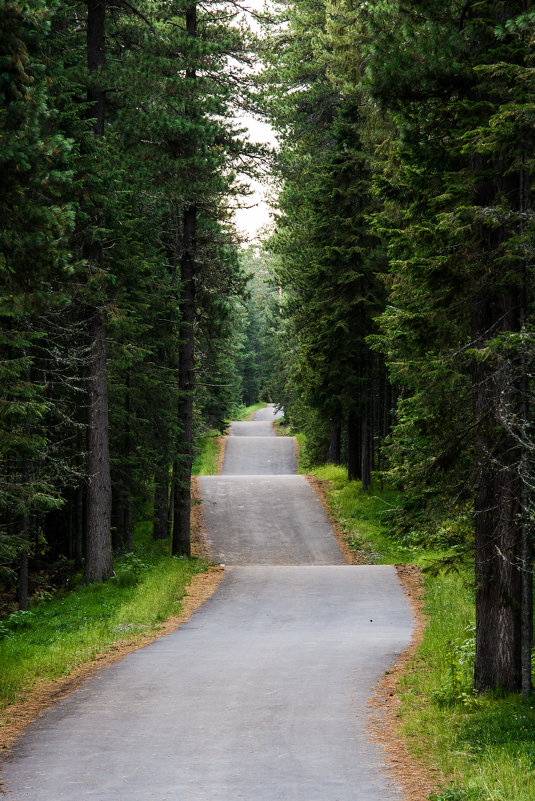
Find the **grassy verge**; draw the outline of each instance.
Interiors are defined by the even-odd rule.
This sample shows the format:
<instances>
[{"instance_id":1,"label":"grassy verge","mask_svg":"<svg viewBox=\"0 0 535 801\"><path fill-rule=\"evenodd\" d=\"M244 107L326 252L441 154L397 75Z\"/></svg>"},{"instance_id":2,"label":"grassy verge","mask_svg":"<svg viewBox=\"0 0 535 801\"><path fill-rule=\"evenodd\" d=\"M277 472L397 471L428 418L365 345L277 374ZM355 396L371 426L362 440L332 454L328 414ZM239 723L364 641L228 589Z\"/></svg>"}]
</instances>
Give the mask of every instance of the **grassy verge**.
<instances>
[{"instance_id":1,"label":"grassy verge","mask_svg":"<svg viewBox=\"0 0 535 801\"><path fill-rule=\"evenodd\" d=\"M527 701L516 695L487 694L482 697L474 697L472 690L474 607L471 573L452 573L426 578L425 608L428 618L424 639L417 656L402 680L399 696L401 701L400 717L402 730L412 750L424 763L437 765L445 781L445 788L434 797L437 801L533 801L535 794L535 700Z\"/></svg>"},{"instance_id":2,"label":"grassy verge","mask_svg":"<svg viewBox=\"0 0 535 801\"><path fill-rule=\"evenodd\" d=\"M431 797L435 801L533 801L535 797L535 699L527 702L518 696L491 694L476 698L472 690L475 609L472 566L467 564L455 572L425 571L425 612L428 620L421 646L401 679L398 692L400 729L411 751L423 764L439 771L441 790ZM372 563L387 564L397 563L416 564L424 569L446 553L404 546L386 531L380 515L383 510L397 503L399 496L392 490L362 492L358 482L347 482L345 469L332 465L324 465L310 471L321 481L326 482L327 496L332 515L346 536L348 543Z\"/></svg>"},{"instance_id":3,"label":"grassy verge","mask_svg":"<svg viewBox=\"0 0 535 801\"><path fill-rule=\"evenodd\" d=\"M171 616L179 614L181 600L190 581L195 574L206 570L207 566L203 560L174 558L164 553L162 544L156 543L154 547L148 543L138 545L135 552L115 561L116 576L106 583L87 586L80 585L41 602L26 612L15 612L0 624L0 710L22 699L40 679L53 679L69 675L76 666L93 661L97 655L120 643L136 641L157 631L161 623Z\"/></svg>"},{"instance_id":4,"label":"grassy verge","mask_svg":"<svg viewBox=\"0 0 535 801\"><path fill-rule=\"evenodd\" d=\"M193 463L192 470L192 475L197 476L216 475L218 472L219 462L222 445L222 438L218 431L210 431L201 437L197 443L198 451Z\"/></svg>"},{"instance_id":5,"label":"grassy verge","mask_svg":"<svg viewBox=\"0 0 535 801\"><path fill-rule=\"evenodd\" d=\"M401 563L407 560L413 562L413 550L404 547L389 536L380 520L381 512L396 504L398 495L394 490L386 489L382 492L374 491L363 493L358 482L347 482L347 470L340 466L327 464L308 471L322 482L327 482L327 500L332 516L344 533L348 545L366 558L370 563L383 564Z\"/></svg>"},{"instance_id":6,"label":"grassy verge","mask_svg":"<svg viewBox=\"0 0 535 801\"><path fill-rule=\"evenodd\" d=\"M266 402L259 402L248 406L242 406L239 410L235 420L240 421L247 421L252 420L256 412L266 407Z\"/></svg>"}]
</instances>

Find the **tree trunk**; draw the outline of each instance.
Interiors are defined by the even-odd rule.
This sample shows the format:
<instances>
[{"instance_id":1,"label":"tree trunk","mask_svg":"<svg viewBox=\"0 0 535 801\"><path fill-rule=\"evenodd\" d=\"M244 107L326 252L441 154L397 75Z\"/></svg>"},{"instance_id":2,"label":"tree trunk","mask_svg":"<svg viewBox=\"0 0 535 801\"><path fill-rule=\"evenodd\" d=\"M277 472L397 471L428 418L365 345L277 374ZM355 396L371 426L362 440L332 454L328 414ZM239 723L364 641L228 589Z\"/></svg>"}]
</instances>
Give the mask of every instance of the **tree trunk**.
<instances>
[{"instance_id":1,"label":"tree trunk","mask_svg":"<svg viewBox=\"0 0 535 801\"><path fill-rule=\"evenodd\" d=\"M83 531L84 527L83 522L84 518L83 507L83 494L84 496L83 486L78 486L76 493L76 505L75 528L74 551L74 563L76 568L79 569L83 566Z\"/></svg>"},{"instance_id":2,"label":"tree trunk","mask_svg":"<svg viewBox=\"0 0 535 801\"><path fill-rule=\"evenodd\" d=\"M533 536L531 520L531 507L529 471L530 467L530 456L527 444L523 444L522 451L520 477L522 484L521 511L522 517L521 542L521 644L522 680L522 693L525 698L530 698L533 689L532 680L533 616ZM526 432L530 422L529 379L529 369L527 356L523 349L521 356L521 374L520 379L521 401L521 426ZM524 229L524 215L526 210L529 185L528 175L525 166L525 156L522 154L519 172L519 209L521 213L521 233ZM529 315L529 280L527 263L524 259L522 273L520 328L525 331Z\"/></svg>"},{"instance_id":3,"label":"tree trunk","mask_svg":"<svg viewBox=\"0 0 535 801\"><path fill-rule=\"evenodd\" d=\"M153 522L153 539L166 539L169 535L168 507L169 495L169 458L167 454L167 447L165 447L165 453L158 461L156 466L155 477L154 503Z\"/></svg>"},{"instance_id":4,"label":"tree trunk","mask_svg":"<svg viewBox=\"0 0 535 801\"><path fill-rule=\"evenodd\" d=\"M104 313L98 308L91 312L88 328L91 345L89 360L89 387L87 457L88 485L86 508L86 558L84 580L88 582L107 580L113 573L110 530L111 524L111 484L109 455L106 344L106 322ZM91 104L89 114L96 119L93 127L95 135L102 136L104 132L105 92L91 79L96 70L105 63L105 21L106 3L101 0L87 0L87 61L89 80L87 95ZM89 263L102 263L102 250L99 243L87 242L86 253Z\"/></svg>"},{"instance_id":5,"label":"tree trunk","mask_svg":"<svg viewBox=\"0 0 535 801\"><path fill-rule=\"evenodd\" d=\"M193 404L194 382L194 333L195 311L195 266L196 250L197 208L195 203L186 204L183 217L183 254L181 260L181 297L180 301L181 319L181 343L179 349L178 383L179 397L178 422L181 427L174 469L173 498L174 507L173 520L172 553L189 556L191 552L191 474L193 459ZM186 6L185 19L187 35L191 39L197 39L197 8L195 0ZM191 66L186 69L186 77L193 82L196 78L196 69Z\"/></svg>"},{"instance_id":6,"label":"tree trunk","mask_svg":"<svg viewBox=\"0 0 535 801\"><path fill-rule=\"evenodd\" d=\"M173 462L172 469L171 484L170 488L167 518L168 531L172 531L174 508L174 502L176 479L176 462Z\"/></svg>"},{"instance_id":7,"label":"tree trunk","mask_svg":"<svg viewBox=\"0 0 535 801\"><path fill-rule=\"evenodd\" d=\"M84 578L85 582L106 581L113 573L110 531L111 517L111 484L109 454L108 431L107 369L106 362L106 326L104 313L96 309L89 325L91 348L89 372L88 445L87 467L88 471L88 481L86 517L86 558Z\"/></svg>"},{"instance_id":8,"label":"tree trunk","mask_svg":"<svg viewBox=\"0 0 535 801\"><path fill-rule=\"evenodd\" d=\"M125 553L131 553L133 549L133 503L129 497L126 502L124 513L125 544Z\"/></svg>"},{"instance_id":9,"label":"tree trunk","mask_svg":"<svg viewBox=\"0 0 535 801\"><path fill-rule=\"evenodd\" d=\"M353 411L349 413L347 425L348 471L348 480L352 481L361 477L360 470L360 425Z\"/></svg>"},{"instance_id":10,"label":"tree trunk","mask_svg":"<svg viewBox=\"0 0 535 801\"><path fill-rule=\"evenodd\" d=\"M124 511L124 500L121 493L112 487L112 503L111 526L112 548L114 554L118 554L123 553L125 548Z\"/></svg>"},{"instance_id":11,"label":"tree trunk","mask_svg":"<svg viewBox=\"0 0 535 801\"><path fill-rule=\"evenodd\" d=\"M133 545L133 508L132 497L133 487L131 457L131 416L132 412L131 395L131 376L130 369L127 367L125 381L125 442L124 453L125 469L123 499L123 545L126 553L131 553Z\"/></svg>"},{"instance_id":12,"label":"tree trunk","mask_svg":"<svg viewBox=\"0 0 535 801\"><path fill-rule=\"evenodd\" d=\"M477 360L473 369L473 402L475 419L478 423L475 445L479 460L476 476L474 509L475 521L476 620L475 689L480 692L489 689L520 690L522 683L521 658L521 574L519 568L521 556L521 502L522 492L519 472L520 454L517 442L504 428L499 412L500 404L514 405L514 387L506 360ZM513 292L505 293L490 298L487 292L481 293L474 306L474 340L482 345L500 330L518 330L518 323L514 318L519 303Z\"/></svg>"},{"instance_id":13,"label":"tree trunk","mask_svg":"<svg viewBox=\"0 0 535 801\"><path fill-rule=\"evenodd\" d=\"M105 0L87 0L87 63L89 75L92 76L105 62L105 28L106 6ZM105 103L105 93L102 88L90 80L87 92L87 98L90 105L89 110L90 118L94 119L93 130L96 135L100 136L104 135Z\"/></svg>"},{"instance_id":14,"label":"tree trunk","mask_svg":"<svg viewBox=\"0 0 535 801\"><path fill-rule=\"evenodd\" d=\"M184 212L184 251L181 263L181 343L179 349L179 366L178 370L179 402L178 416L181 432L179 436L178 453L175 463L174 504L172 549L172 554L190 555L191 472L193 460L193 402L194 380L194 331L195 309L195 240L197 217L197 208L189 205Z\"/></svg>"},{"instance_id":15,"label":"tree trunk","mask_svg":"<svg viewBox=\"0 0 535 801\"><path fill-rule=\"evenodd\" d=\"M361 421L361 473L362 487L363 491L367 491L371 486L370 457L370 436L368 414L368 407L367 400L365 400L363 414Z\"/></svg>"},{"instance_id":16,"label":"tree trunk","mask_svg":"<svg viewBox=\"0 0 535 801\"><path fill-rule=\"evenodd\" d=\"M522 601L521 606L521 656L522 690L524 698L530 698L533 689L532 682L532 655L533 633L533 546L531 524L527 513L528 507L527 489L524 483L523 502L521 560L522 567L521 586Z\"/></svg>"},{"instance_id":17,"label":"tree trunk","mask_svg":"<svg viewBox=\"0 0 535 801\"><path fill-rule=\"evenodd\" d=\"M331 429L328 456L328 460L330 463L339 465L341 461L341 428L340 424L332 424Z\"/></svg>"},{"instance_id":18,"label":"tree trunk","mask_svg":"<svg viewBox=\"0 0 535 801\"><path fill-rule=\"evenodd\" d=\"M84 487L81 482L76 491L76 504L75 527L74 552L74 562L77 569L81 568L83 563L83 546L84 524ZM77 444L80 473L82 473L83 467L83 431L79 427L77 435Z\"/></svg>"},{"instance_id":19,"label":"tree trunk","mask_svg":"<svg viewBox=\"0 0 535 801\"><path fill-rule=\"evenodd\" d=\"M25 611L28 609L29 579L29 557L28 544L25 543L20 557L18 583L18 599L19 609ZM25 514L23 526L25 539L27 540L29 533L29 517Z\"/></svg>"}]
</instances>

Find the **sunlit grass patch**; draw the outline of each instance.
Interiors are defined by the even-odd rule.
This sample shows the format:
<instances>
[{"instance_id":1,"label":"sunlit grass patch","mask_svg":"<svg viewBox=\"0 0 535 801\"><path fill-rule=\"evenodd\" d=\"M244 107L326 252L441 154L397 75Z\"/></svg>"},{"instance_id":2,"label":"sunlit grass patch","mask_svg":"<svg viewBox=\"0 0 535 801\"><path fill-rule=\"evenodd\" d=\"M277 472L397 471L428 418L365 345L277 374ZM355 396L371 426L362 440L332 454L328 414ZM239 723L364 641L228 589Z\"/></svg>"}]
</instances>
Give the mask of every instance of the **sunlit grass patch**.
<instances>
[{"instance_id":1,"label":"sunlit grass patch","mask_svg":"<svg viewBox=\"0 0 535 801\"><path fill-rule=\"evenodd\" d=\"M252 420L256 412L266 407L267 404L264 402L260 402L247 406L242 406L239 410L237 415L235 419L238 421L245 421Z\"/></svg>"},{"instance_id":2,"label":"sunlit grass patch","mask_svg":"<svg viewBox=\"0 0 535 801\"><path fill-rule=\"evenodd\" d=\"M192 468L192 475L196 476L215 475L218 473L219 460L222 446L222 442L220 432L212 430L198 438L196 443L197 451Z\"/></svg>"}]
</instances>

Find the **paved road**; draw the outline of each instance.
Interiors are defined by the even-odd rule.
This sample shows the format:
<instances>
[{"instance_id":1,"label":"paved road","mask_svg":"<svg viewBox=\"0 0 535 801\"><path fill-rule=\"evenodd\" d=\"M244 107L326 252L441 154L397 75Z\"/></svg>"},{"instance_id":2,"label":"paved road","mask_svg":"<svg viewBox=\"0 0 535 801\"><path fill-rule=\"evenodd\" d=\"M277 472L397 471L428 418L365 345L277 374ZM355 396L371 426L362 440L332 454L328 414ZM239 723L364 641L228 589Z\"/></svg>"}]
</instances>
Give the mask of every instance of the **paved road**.
<instances>
[{"instance_id":1,"label":"paved road","mask_svg":"<svg viewBox=\"0 0 535 801\"><path fill-rule=\"evenodd\" d=\"M262 565L294 565L315 564L319 565L346 564L322 506L316 495L304 477L296 475L225 475L201 478L200 482L208 543L214 560L220 563L239 565L253 564Z\"/></svg>"},{"instance_id":2,"label":"paved road","mask_svg":"<svg viewBox=\"0 0 535 801\"><path fill-rule=\"evenodd\" d=\"M217 593L179 630L104 670L34 723L3 769L9 801L293 801L397 801L401 796L389 780L380 746L370 742L366 732L366 703L375 682L409 640L412 624L408 605L393 568L343 565L337 545L332 551L332 564L309 565L316 543L329 539L321 507L304 511L299 476L238 476L234 474L203 480L203 494L215 493L217 513L206 515L208 535L219 541L213 556L223 547L228 567ZM258 562L270 550L260 546L263 531L266 538L288 548L287 556L278 558L277 566ZM255 523L252 498L263 495L263 510ZM227 522L217 533L215 521L219 515ZM284 484L296 501L280 494ZM249 552L245 529L251 532ZM228 547L224 539L225 526L229 533ZM294 522L304 513L307 521ZM249 522L233 524L244 516ZM300 550L302 562L295 565Z\"/></svg>"},{"instance_id":3,"label":"paved road","mask_svg":"<svg viewBox=\"0 0 535 801\"><path fill-rule=\"evenodd\" d=\"M225 475L268 475L295 474L297 467L295 445L293 438L285 437L253 436L249 437L242 434L235 437L231 435L227 440L222 472Z\"/></svg>"}]
</instances>

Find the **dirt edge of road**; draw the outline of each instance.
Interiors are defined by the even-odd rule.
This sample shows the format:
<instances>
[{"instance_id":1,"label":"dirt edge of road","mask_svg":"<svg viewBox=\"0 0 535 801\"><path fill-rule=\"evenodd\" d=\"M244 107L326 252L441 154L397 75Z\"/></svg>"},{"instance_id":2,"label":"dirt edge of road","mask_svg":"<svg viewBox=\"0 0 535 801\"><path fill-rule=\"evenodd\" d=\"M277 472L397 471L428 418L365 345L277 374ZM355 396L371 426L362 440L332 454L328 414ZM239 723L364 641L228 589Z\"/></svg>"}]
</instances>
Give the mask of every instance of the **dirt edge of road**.
<instances>
[{"instance_id":1,"label":"dirt edge of road","mask_svg":"<svg viewBox=\"0 0 535 801\"><path fill-rule=\"evenodd\" d=\"M224 567L212 565L207 572L195 574L186 590L179 615L173 616L162 622L157 630L144 637L129 641L116 643L101 653L97 654L93 661L77 666L68 676L52 680L44 680L38 683L26 696L25 700L6 708L2 714L3 724L0 729L0 756L8 756L10 749L34 720L42 716L45 710L72 692L86 680L102 669L120 660L130 653L147 646L156 640L173 632L189 619L214 593L223 577ZM197 480L192 481L192 553L197 556L206 557L207 547L203 532L203 519Z\"/></svg>"},{"instance_id":2,"label":"dirt edge of road","mask_svg":"<svg viewBox=\"0 0 535 801\"><path fill-rule=\"evenodd\" d=\"M402 787L404 801L428 801L430 793L436 792L440 781L439 772L423 765L410 754L406 741L400 734L398 689L401 680L413 659L422 640L426 622L423 597L423 579L421 569L414 565L395 564L399 579L411 605L415 623L411 643L377 684L370 702L370 724L369 729L373 739L384 747L388 760L387 766L394 781Z\"/></svg>"},{"instance_id":3,"label":"dirt edge of road","mask_svg":"<svg viewBox=\"0 0 535 801\"><path fill-rule=\"evenodd\" d=\"M219 453L217 467L217 475L220 475L222 472L224 461L227 439L227 435L222 435L217 438L218 448L219 446Z\"/></svg>"},{"instance_id":4,"label":"dirt edge of road","mask_svg":"<svg viewBox=\"0 0 535 801\"><path fill-rule=\"evenodd\" d=\"M369 564L369 559L367 559L365 552L351 548L348 544L344 533L338 523L333 519L327 499L326 490L329 482L326 480L320 480L316 476L306 473L305 477L319 499L330 522L342 553L348 564L361 565Z\"/></svg>"}]
</instances>

